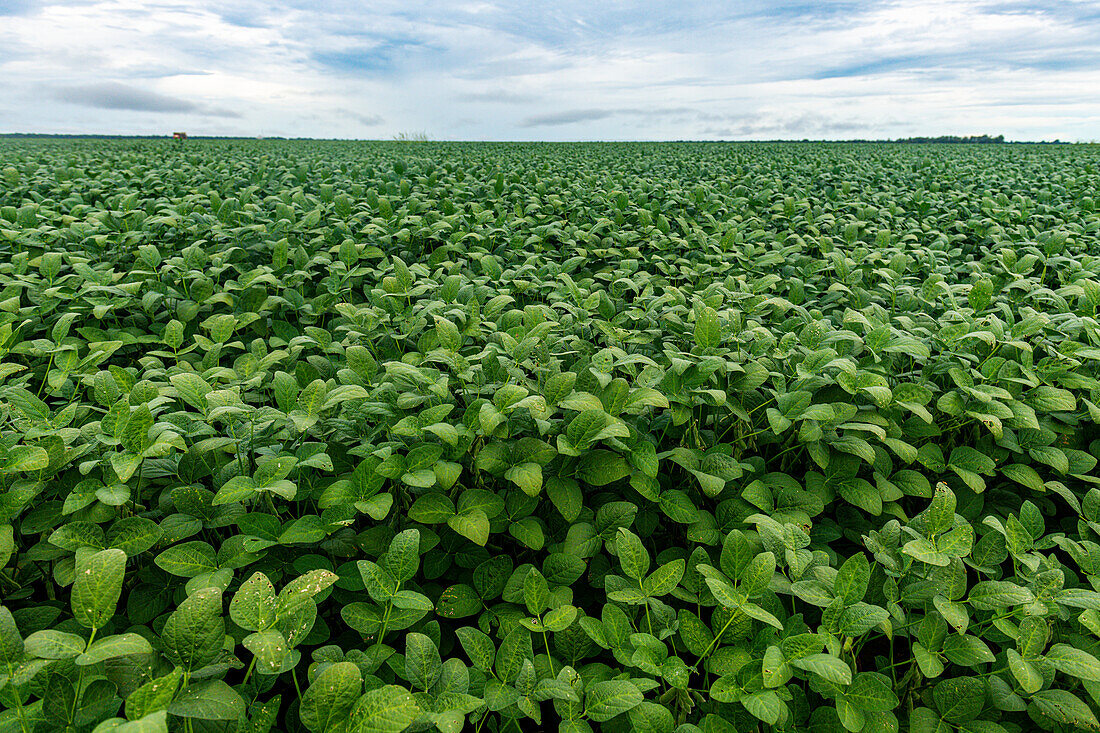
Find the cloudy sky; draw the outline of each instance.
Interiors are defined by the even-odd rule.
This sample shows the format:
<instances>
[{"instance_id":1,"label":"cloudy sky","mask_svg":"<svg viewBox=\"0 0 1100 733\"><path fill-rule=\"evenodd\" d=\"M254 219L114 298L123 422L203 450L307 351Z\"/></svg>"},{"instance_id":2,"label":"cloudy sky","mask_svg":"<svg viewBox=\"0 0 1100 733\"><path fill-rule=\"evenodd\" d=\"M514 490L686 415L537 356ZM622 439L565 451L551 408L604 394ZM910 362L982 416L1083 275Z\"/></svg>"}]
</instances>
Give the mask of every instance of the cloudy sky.
<instances>
[{"instance_id":1,"label":"cloudy sky","mask_svg":"<svg viewBox=\"0 0 1100 733\"><path fill-rule=\"evenodd\" d=\"M527 140L844 138L999 133L1010 139L1100 140L1100 0L858 0L643 0L634 3L611 0L381 0L278 0L143 2L136 0L0 0L0 132L160 134L180 128L195 134L387 138L401 132L425 131L434 138Z\"/></svg>"}]
</instances>

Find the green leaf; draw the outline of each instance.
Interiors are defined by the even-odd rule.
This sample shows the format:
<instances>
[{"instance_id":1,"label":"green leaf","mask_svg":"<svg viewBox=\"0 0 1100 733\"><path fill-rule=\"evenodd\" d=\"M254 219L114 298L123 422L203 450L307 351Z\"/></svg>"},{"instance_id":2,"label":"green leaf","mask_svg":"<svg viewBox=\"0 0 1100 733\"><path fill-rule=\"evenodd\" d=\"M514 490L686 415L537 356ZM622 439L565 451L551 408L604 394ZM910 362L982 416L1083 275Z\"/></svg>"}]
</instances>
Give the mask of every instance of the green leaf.
<instances>
[{"instance_id":1,"label":"green leaf","mask_svg":"<svg viewBox=\"0 0 1100 733\"><path fill-rule=\"evenodd\" d=\"M717 347L721 340L721 327L717 312L712 308L708 306L698 311L694 332L694 340L698 346L705 349Z\"/></svg>"},{"instance_id":2,"label":"green leaf","mask_svg":"<svg viewBox=\"0 0 1100 733\"><path fill-rule=\"evenodd\" d=\"M534 615L539 615L548 607L550 596L547 581L537 569L531 568L524 578L523 587L523 596L528 612Z\"/></svg>"},{"instance_id":3,"label":"green leaf","mask_svg":"<svg viewBox=\"0 0 1100 733\"><path fill-rule=\"evenodd\" d=\"M34 632L27 637L24 643L26 653L34 657L53 660L75 658L86 650L86 641L78 635L53 629L45 629ZM0 611L1 618L4 611Z\"/></svg>"},{"instance_id":4,"label":"green leaf","mask_svg":"<svg viewBox=\"0 0 1100 733\"><path fill-rule=\"evenodd\" d=\"M134 557L151 549L159 542L163 535L161 528L153 521L143 517L132 516L120 518L114 522L107 533L105 540L107 546L120 549L129 557Z\"/></svg>"},{"instance_id":5,"label":"green leaf","mask_svg":"<svg viewBox=\"0 0 1100 733\"><path fill-rule=\"evenodd\" d=\"M960 677L941 681L933 689L933 699L940 714L945 720L956 724L961 723L974 719L983 709L985 702L985 686L980 679L969 677Z\"/></svg>"},{"instance_id":6,"label":"green leaf","mask_svg":"<svg viewBox=\"0 0 1100 733\"><path fill-rule=\"evenodd\" d=\"M764 552L755 556L742 571L739 578L739 590L747 596L754 596L764 592L768 587L775 573L776 565L775 555L771 552Z\"/></svg>"},{"instance_id":7,"label":"green leaf","mask_svg":"<svg viewBox=\"0 0 1100 733\"><path fill-rule=\"evenodd\" d=\"M308 417L315 417L319 415L324 406L328 392L328 388L324 380L316 379L302 389L297 399L297 407Z\"/></svg>"},{"instance_id":8,"label":"green leaf","mask_svg":"<svg viewBox=\"0 0 1100 733\"><path fill-rule=\"evenodd\" d=\"M763 690L746 695L739 700L746 709L757 718L771 725L777 724L783 715L785 705L774 690Z\"/></svg>"},{"instance_id":9,"label":"green leaf","mask_svg":"<svg viewBox=\"0 0 1100 733\"><path fill-rule=\"evenodd\" d=\"M791 666L813 673L834 684L845 686L851 683L852 679L851 667L838 658L829 654L815 653L796 659L790 660Z\"/></svg>"},{"instance_id":10,"label":"green leaf","mask_svg":"<svg viewBox=\"0 0 1100 733\"><path fill-rule=\"evenodd\" d=\"M114 616L122 588L122 584L126 569L126 554L120 549L107 549L93 554L77 567L72 593L71 603L74 616L79 623L87 628L100 629Z\"/></svg>"},{"instance_id":11,"label":"green leaf","mask_svg":"<svg viewBox=\"0 0 1100 733\"><path fill-rule=\"evenodd\" d=\"M834 584L836 596L840 597L847 606L862 600L866 592L870 576L870 567L866 557L863 553L857 553L845 561L838 571Z\"/></svg>"},{"instance_id":12,"label":"green leaf","mask_svg":"<svg viewBox=\"0 0 1100 733\"><path fill-rule=\"evenodd\" d=\"M926 533L930 535L942 533L950 529L953 525L956 506L956 496L945 483L937 483L931 504L926 512Z\"/></svg>"},{"instance_id":13,"label":"green leaf","mask_svg":"<svg viewBox=\"0 0 1100 733\"><path fill-rule=\"evenodd\" d=\"M1093 730L1100 728L1100 724L1091 708L1077 696L1067 690L1051 689L1035 693L1031 698L1031 706L1034 710L1055 721L1062 724Z\"/></svg>"},{"instance_id":14,"label":"green leaf","mask_svg":"<svg viewBox=\"0 0 1100 733\"><path fill-rule=\"evenodd\" d=\"M679 558L670 562L661 565L643 581L642 586L643 593L649 598L658 598L672 593L683 578L686 564L684 558Z\"/></svg>"},{"instance_id":15,"label":"green leaf","mask_svg":"<svg viewBox=\"0 0 1100 733\"><path fill-rule=\"evenodd\" d=\"M576 481L554 477L546 480L546 491L554 506L567 522L575 522L583 507L583 495L579 486Z\"/></svg>"},{"instance_id":16,"label":"green leaf","mask_svg":"<svg viewBox=\"0 0 1100 733\"><path fill-rule=\"evenodd\" d=\"M141 456L133 453L115 453L110 456L111 466L117 476L119 481L124 482L128 481L133 475L142 462Z\"/></svg>"},{"instance_id":17,"label":"green leaf","mask_svg":"<svg viewBox=\"0 0 1100 733\"><path fill-rule=\"evenodd\" d=\"M420 530L413 528L399 533L391 540L388 551L381 561L386 570L400 583L411 579L415 576L420 563Z\"/></svg>"},{"instance_id":18,"label":"green leaf","mask_svg":"<svg viewBox=\"0 0 1100 733\"><path fill-rule=\"evenodd\" d=\"M9 610L4 606L0 605L0 663L13 665L22 661L24 650L24 641L21 636L14 618ZM28 648L27 653L41 656ZM33 632L28 638L28 643L34 636ZM80 640L81 650L83 649L83 640Z\"/></svg>"},{"instance_id":19,"label":"green leaf","mask_svg":"<svg viewBox=\"0 0 1100 733\"><path fill-rule=\"evenodd\" d=\"M650 566L650 556L637 535L625 528L619 528L616 538L615 549L623 570L627 577L639 581L645 576Z\"/></svg>"},{"instance_id":20,"label":"green leaf","mask_svg":"<svg viewBox=\"0 0 1100 733\"><path fill-rule=\"evenodd\" d=\"M643 700L642 694L634 684L624 680L609 680L593 683L586 689L584 699L584 712L593 722L605 722L616 716L628 711L640 704Z\"/></svg>"},{"instance_id":21,"label":"green leaf","mask_svg":"<svg viewBox=\"0 0 1100 733\"><path fill-rule=\"evenodd\" d=\"M1028 464L1010 464L1002 467L1001 471L1004 475L1030 489L1037 491L1044 491L1044 482L1036 470Z\"/></svg>"},{"instance_id":22,"label":"green leaf","mask_svg":"<svg viewBox=\"0 0 1100 733\"><path fill-rule=\"evenodd\" d=\"M542 525L536 517L529 516L509 524L509 534L525 545L529 548L535 550L539 550L543 549L545 542L545 536Z\"/></svg>"},{"instance_id":23,"label":"green leaf","mask_svg":"<svg viewBox=\"0 0 1100 733\"><path fill-rule=\"evenodd\" d=\"M575 450L582 451L586 449L602 437L603 432L612 418L602 409L589 409L578 413L570 422L566 430L566 435Z\"/></svg>"},{"instance_id":24,"label":"green leaf","mask_svg":"<svg viewBox=\"0 0 1100 733\"><path fill-rule=\"evenodd\" d=\"M338 580L338 576L333 572L322 569L315 569L309 571L288 583L279 594L276 606L276 616L281 617L290 616L301 607L309 604L314 597L332 585Z\"/></svg>"},{"instance_id":25,"label":"green leaf","mask_svg":"<svg viewBox=\"0 0 1100 733\"><path fill-rule=\"evenodd\" d=\"M577 607L570 605L563 605L548 611L543 618L543 626L547 631L555 633L563 631L571 626L577 615Z\"/></svg>"},{"instance_id":26,"label":"green leaf","mask_svg":"<svg viewBox=\"0 0 1100 733\"><path fill-rule=\"evenodd\" d=\"M137 719L133 719L127 722L120 722L116 727L109 729L113 733L168 733L167 710L162 709L148 714ZM95 731L100 731L98 726Z\"/></svg>"},{"instance_id":27,"label":"green leaf","mask_svg":"<svg viewBox=\"0 0 1100 733\"><path fill-rule=\"evenodd\" d=\"M974 666L978 664L995 662L995 658L987 644L978 637L971 635L958 635L952 634L944 641L943 654L950 662L963 666Z\"/></svg>"},{"instance_id":28,"label":"green leaf","mask_svg":"<svg viewBox=\"0 0 1100 733\"><path fill-rule=\"evenodd\" d=\"M421 712L409 691L394 685L386 685L379 688L367 691L357 702L350 717L348 729L350 733L399 733L409 727Z\"/></svg>"},{"instance_id":29,"label":"green leaf","mask_svg":"<svg viewBox=\"0 0 1100 733\"><path fill-rule=\"evenodd\" d=\"M861 602L857 603L844 609L841 614L839 623L841 634L854 637L863 635L888 619L889 614L886 609Z\"/></svg>"},{"instance_id":30,"label":"green leaf","mask_svg":"<svg viewBox=\"0 0 1100 733\"><path fill-rule=\"evenodd\" d=\"M511 481L521 488L529 496L535 497L540 493L543 483L542 467L535 463L520 463L505 471L505 478Z\"/></svg>"},{"instance_id":31,"label":"green leaf","mask_svg":"<svg viewBox=\"0 0 1100 733\"><path fill-rule=\"evenodd\" d=\"M969 472L988 475L992 474L996 464L993 459L973 448L968 446L958 446L952 450L948 463L949 467L962 469Z\"/></svg>"},{"instance_id":32,"label":"green leaf","mask_svg":"<svg viewBox=\"0 0 1100 733\"><path fill-rule=\"evenodd\" d=\"M577 476L580 480L593 486L605 486L630 475L631 471L629 463L623 456L608 450L597 449L588 451L580 458L577 470Z\"/></svg>"},{"instance_id":33,"label":"green leaf","mask_svg":"<svg viewBox=\"0 0 1100 733\"><path fill-rule=\"evenodd\" d=\"M628 711L631 729L640 733L672 733L675 727L675 722L672 711L664 705L647 701L643 701ZM564 733L560 729L558 733Z\"/></svg>"},{"instance_id":34,"label":"green leaf","mask_svg":"<svg viewBox=\"0 0 1100 733\"><path fill-rule=\"evenodd\" d=\"M1016 650L1009 648L1006 653L1009 669L1024 691L1030 694L1036 692L1043 687L1043 679L1041 673L1028 661L1023 659Z\"/></svg>"},{"instance_id":35,"label":"green leaf","mask_svg":"<svg viewBox=\"0 0 1100 733\"><path fill-rule=\"evenodd\" d=\"M848 702L863 712L885 712L893 710L898 706L899 702L891 687L890 679L881 674L873 672L862 672L854 676L851 683L844 692L844 696Z\"/></svg>"},{"instance_id":36,"label":"green leaf","mask_svg":"<svg viewBox=\"0 0 1100 733\"><path fill-rule=\"evenodd\" d=\"M763 659L762 678L766 688L775 688L784 685L791 677L793 672L779 647L772 645L766 649Z\"/></svg>"},{"instance_id":37,"label":"green leaf","mask_svg":"<svg viewBox=\"0 0 1100 733\"><path fill-rule=\"evenodd\" d=\"M173 375L168 379L179 396L186 403L204 413L207 409L206 396L214 389L208 383L196 374L186 372Z\"/></svg>"},{"instance_id":38,"label":"green leaf","mask_svg":"<svg viewBox=\"0 0 1100 733\"><path fill-rule=\"evenodd\" d=\"M322 733L335 723L345 721L348 717L359 698L362 687L362 676L358 666L349 662L343 661L331 665L319 674L302 696L299 714L303 725L314 733Z\"/></svg>"},{"instance_id":39,"label":"green leaf","mask_svg":"<svg viewBox=\"0 0 1100 733\"><path fill-rule=\"evenodd\" d=\"M192 578L218 569L218 565L214 550L208 543L201 541L192 541L174 545L161 552L154 560L156 565L170 574L186 578Z\"/></svg>"},{"instance_id":40,"label":"green leaf","mask_svg":"<svg viewBox=\"0 0 1100 733\"><path fill-rule=\"evenodd\" d=\"M427 493L418 498L408 512L408 517L414 521L424 524L437 524L446 522L455 516L455 505L449 497L441 493Z\"/></svg>"},{"instance_id":41,"label":"green leaf","mask_svg":"<svg viewBox=\"0 0 1100 733\"><path fill-rule=\"evenodd\" d=\"M9 449L0 467L3 473L30 472L43 470L49 466L49 455L45 449L37 446L18 445Z\"/></svg>"},{"instance_id":42,"label":"green leaf","mask_svg":"<svg viewBox=\"0 0 1100 733\"><path fill-rule=\"evenodd\" d=\"M1079 679L1094 682L1100 682L1100 660L1088 652L1063 643L1055 644L1046 652L1045 657L1058 671Z\"/></svg>"},{"instance_id":43,"label":"green leaf","mask_svg":"<svg viewBox=\"0 0 1100 733\"><path fill-rule=\"evenodd\" d=\"M175 668L170 673L147 682L135 690L126 698L125 707L126 717L131 720L135 720L159 711L166 710L176 694L182 681L183 673L179 668Z\"/></svg>"},{"instance_id":44,"label":"green leaf","mask_svg":"<svg viewBox=\"0 0 1100 733\"><path fill-rule=\"evenodd\" d=\"M221 655L225 632L225 625L222 616L222 593L219 587L206 587L196 591L183 601L167 620L161 636L164 652L169 661L189 672L210 664Z\"/></svg>"},{"instance_id":45,"label":"green leaf","mask_svg":"<svg viewBox=\"0 0 1100 733\"><path fill-rule=\"evenodd\" d=\"M1036 410L1044 412L1072 412L1076 410L1076 401L1072 393L1066 390L1044 385L1035 388L1026 394L1026 399Z\"/></svg>"},{"instance_id":46,"label":"green leaf","mask_svg":"<svg viewBox=\"0 0 1100 733\"><path fill-rule=\"evenodd\" d=\"M275 622L276 597L274 588L267 576L260 572L256 572L240 585L229 606L230 618L243 629L250 631L259 631L270 628Z\"/></svg>"},{"instance_id":47,"label":"green leaf","mask_svg":"<svg viewBox=\"0 0 1100 733\"><path fill-rule=\"evenodd\" d=\"M439 678L442 670L442 664L439 652L434 642L424 634L416 633L408 633L406 637L405 670L405 677L415 686L425 691L429 690Z\"/></svg>"},{"instance_id":48,"label":"green leaf","mask_svg":"<svg viewBox=\"0 0 1100 733\"><path fill-rule=\"evenodd\" d=\"M361 560L356 563L366 590L373 600L379 603L387 603L400 586L399 582L386 570L372 561L366 560Z\"/></svg>"},{"instance_id":49,"label":"green leaf","mask_svg":"<svg viewBox=\"0 0 1100 733\"><path fill-rule=\"evenodd\" d=\"M483 546L487 543L489 535L489 520L484 511L477 508L466 510L461 514L452 515L446 520L451 529L478 545Z\"/></svg>"},{"instance_id":50,"label":"green leaf","mask_svg":"<svg viewBox=\"0 0 1100 733\"><path fill-rule=\"evenodd\" d=\"M475 667L484 672L490 671L493 667L496 649L491 639L481 631L472 627L462 627L454 631L461 645Z\"/></svg>"},{"instance_id":51,"label":"green leaf","mask_svg":"<svg viewBox=\"0 0 1100 733\"><path fill-rule=\"evenodd\" d=\"M141 454L150 444L148 433L153 424L153 418L148 405L142 404L131 413L122 434L122 444L130 453Z\"/></svg>"},{"instance_id":52,"label":"green leaf","mask_svg":"<svg viewBox=\"0 0 1100 733\"><path fill-rule=\"evenodd\" d=\"M153 649L148 640L138 634L126 633L98 639L82 654L76 658L76 665L83 666L96 664L102 661L128 655L152 653Z\"/></svg>"},{"instance_id":53,"label":"green leaf","mask_svg":"<svg viewBox=\"0 0 1100 733\"><path fill-rule=\"evenodd\" d=\"M971 589L968 600L971 605L980 610L991 610L1030 603L1034 600L1033 594L1027 589L1007 581L982 581L975 584Z\"/></svg>"},{"instance_id":54,"label":"green leaf","mask_svg":"<svg viewBox=\"0 0 1100 733\"><path fill-rule=\"evenodd\" d=\"M194 683L183 689L168 707L168 712L179 717L209 720L236 721L245 714L246 706L240 694L222 680L208 680Z\"/></svg>"},{"instance_id":55,"label":"green leaf","mask_svg":"<svg viewBox=\"0 0 1100 733\"><path fill-rule=\"evenodd\" d=\"M241 644L255 656L257 664L257 670L262 673L275 673L281 670L285 659L291 648L281 632L274 630L266 630L253 633L245 637Z\"/></svg>"}]
</instances>

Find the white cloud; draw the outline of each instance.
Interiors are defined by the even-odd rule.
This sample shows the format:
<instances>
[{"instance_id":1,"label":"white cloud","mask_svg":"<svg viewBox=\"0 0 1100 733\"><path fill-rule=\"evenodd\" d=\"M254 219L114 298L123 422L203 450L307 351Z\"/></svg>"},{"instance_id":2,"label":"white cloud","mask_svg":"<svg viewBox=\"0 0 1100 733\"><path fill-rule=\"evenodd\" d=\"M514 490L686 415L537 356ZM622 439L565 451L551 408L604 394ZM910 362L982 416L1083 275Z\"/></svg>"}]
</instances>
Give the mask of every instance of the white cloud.
<instances>
[{"instance_id":1,"label":"white cloud","mask_svg":"<svg viewBox=\"0 0 1100 733\"><path fill-rule=\"evenodd\" d=\"M181 128L198 133L384 138L402 130L427 130L436 136L484 139L645 139L800 137L888 137L921 134L1005 134L1011 139L1100 139L1100 17L1085 3L1029 4L1023 0L878 0L856 3L759 2L742 5L649 0L645 3L564 1L543 5L520 2L360 2L338 0L320 11L308 0L174 3L131 0L76 0L15 7L0 23L0 121L11 131L158 133Z\"/></svg>"}]
</instances>

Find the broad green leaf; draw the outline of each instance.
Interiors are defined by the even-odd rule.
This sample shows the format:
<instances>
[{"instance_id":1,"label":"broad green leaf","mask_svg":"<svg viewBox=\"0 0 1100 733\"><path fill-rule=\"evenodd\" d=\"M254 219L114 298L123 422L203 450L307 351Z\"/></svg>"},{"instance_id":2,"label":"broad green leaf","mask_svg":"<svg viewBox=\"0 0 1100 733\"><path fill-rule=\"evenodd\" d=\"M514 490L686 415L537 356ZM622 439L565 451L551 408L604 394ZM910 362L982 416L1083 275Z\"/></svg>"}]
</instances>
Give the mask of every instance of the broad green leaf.
<instances>
[{"instance_id":1,"label":"broad green leaf","mask_svg":"<svg viewBox=\"0 0 1100 733\"><path fill-rule=\"evenodd\" d=\"M165 654L171 662L189 672L203 667L211 663L221 655L225 631L225 625L222 616L222 591L215 587L207 587L196 591L182 602L169 617L164 627L161 638Z\"/></svg>"},{"instance_id":2,"label":"broad green leaf","mask_svg":"<svg viewBox=\"0 0 1100 733\"><path fill-rule=\"evenodd\" d=\"M126 554L120 549L107 549L93 554L78 565L73 586L71 603L74 616L81 625L93 629L100 629L114 616L122 589L123 580L126 570Z\"/></svg>"},{"instance_id":3,"label":"broad green leaf","mask_svg":"<svg viewBox=\"0 0 1100 733\"><path fill-rule=\"evenodd\" d=\"M420 709L408 691L395 685L386 685L368 691L358 699L350 715L348 728L351 733L400 733L410 726L420 713Z\"/></svg>"},{"instance_id":4,"label":"broad green leaf","mask_svg":"<svg viewBox=\"0 0 1100 733\"><path fill-rule=\"evenodd\" d=\"M204 573L212 572L218 568L218 563L213 549L207 542L195 540L171 546L159 554L154 561L158 567L173 575L186 578L192 578Z\"/></svg>"},{"instance_id":5,"label":"broad green leaf","mask_svg":"<svg viewBox=\"0 0 1100 733\"><path fill-rule=\"evenodd\" d=\"M841 598L847 606L862 600L866 592L870 574L870 567L865 555L861 553L857 553L845 561L838 570L834 585L836 596Z\"/></svg>"},{"instance_id":6,"label":"broad green leaf","mask_svg":"<svg viewBox=\"0 0 1100 733\"><path fill-rule=\"evenodd\" d=\"M650 556L638 536L625 528L619 528L616 538L615 548L624 573L628 577L640 582L648 571L650 564Z\"/></svg>"},{"instance_id":7,"label":"broad green leaf","mask_svg":"<svg viewBox=\"0 0 1100 733\"><path fill-rule=\"evenodd\" d=\"M851 668L839 658L826 653L815 653L796 659L790 660L791 666L813 673L834 684L843 686L851 683L852 677Z\"/></svg>"},{"instance_id":8,"label":"broad green leaf","mask_svg":"<svg viewBox=\"0 0 1100 733\"><path fill-rule=\"evenodd\" d=\"M303 694L299 714L303 724L306 728L314 733L323 733L332 725L347 719L360 696L362 685L362 676L358 667L350 662L338 662L328 667L317 676Z\"/></svg>"},{"instance_id":9,"label":"broad green leaf","mask_svg":"<svg viewBox=\"0 0 1100 733\"><path fill-rule=\"evenodd\" d=\"M132 632L96 639L93 643L85 652L76 658L76 665L85 666L95 664L105 660L127 655L152 653L153 648L147 639Z\"/></svg>"},{"instance_id":10,"label":"broad green leaf","mask_svg":"<svg viewBox=\"0 0 1100 733\"><path fill-rule=\"evenodd\" d=\"M45 629L34 632L27 637L24 643L25 652L31 656L46 659L69 659L74 658L83 653L87 647L86 640L78 635L53 629ZM0 611L1 618L4 611Z\"/></svg>"},{"instance_id":11,"label":"broad green leaf","mask_svg":"<svg viewBox=\"0 0 1100 733\"><path fill-rule=\"evenodd\" d=\"M168 707L169 713L178 717L220 721L235 721L245 714L246 707L245 702L239 693L222 680L209 680L193 683L183 689Z\"/></svg>"},{"instance_id":12,"label":"broad green leaf","mask_svg":"<svg viewBox=\"0 0 1100 733\"><path fill-rule=\"evenodd\" d=\"M1100 660L1088 652L1063 643L1055 644L1046 652L1045 657L1059 672L1083 680L1094 682L1100 682Z\"/></svg>"},{"instance_id":13,"label":"broad green leaf","mask_svg":"<svg viewBox=\"0 0 1100 733\"><path fill-rule=\"evenodd\" d=\"M14 618L9 610L4 606L0 605L0 663L12 665L22 661L25 643L20 633ZM27 653L44 656L36 653L32 649L27 649ZM83 640L80 640L81 651L83 648ZM34 634L27 638L28 643Z\"/></svg>"},{"instance_id":14,"label":"broad green leaf","mask_svg":"<svg viewBox=\"0 0 1100 733\"><path fill-rule=\"evenodd\" d=\"M424 634L416 633L406 634L405 676L414 686L426 691L430 689L440 677L442 666L440 654L434 642Z\"/></svg>"},{"instance_id":15,"label":"broad green leaf","mask_svg":"<svg viewBox=\"0 0 1100 733\"><path fill-rule=\"evenodd\" d=\"M280 632L275 630L266 630L247 635L242 642L243 646L255 656L258 671L266 673L276 673L282 668L285 657L290 650L290 646Z\"/></svg>"},{"instance_id":16,"label":"broad green leaf","mask_svg":"<svg viewBox=\"0 0 1100 733\"><path fill-rule=\"evenodd\" d=\"M618 715L628 711L640 704L643 700L642 694L635 685L628 681L622 680L612 680L608 681L596 682L586 689L584 697L584 711L588 718L595 722L605 722Z\"/></svg>"},{"instance_id":17,"label":"broad green leaf","mask_svg":"<svg viewBox=\"0 0 1100 733\"><path fill-rule=\"evenodd\" d=\"M267 576L260 572L256 572L243 582L235 594L229 606L230 618L243 629L251 631L261 631L269 628L275 623L276 597L274 588Z\"/></svg>"}]
</instances>

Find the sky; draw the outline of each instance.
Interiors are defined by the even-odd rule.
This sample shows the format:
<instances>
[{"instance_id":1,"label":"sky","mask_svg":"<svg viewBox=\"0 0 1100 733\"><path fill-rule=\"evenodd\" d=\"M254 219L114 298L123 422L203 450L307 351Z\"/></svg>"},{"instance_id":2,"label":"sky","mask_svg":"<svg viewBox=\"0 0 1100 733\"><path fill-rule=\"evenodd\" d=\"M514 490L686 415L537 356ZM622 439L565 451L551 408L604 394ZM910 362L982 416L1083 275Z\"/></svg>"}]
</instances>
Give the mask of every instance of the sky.
<instances>
[{"instance_id":1,"label":"sky","mask_svg":"<svg viewBox=\"0 0 1100 733\"><path fill-rule=\"evenodd\" d=\"M138 0L0 0L0 132L163 134L182 129L192 134L384 139L420 131L435 139L488 140L847 139L941 135L1004 134L1008 140L1100 140L1100 0L746 0L534 1L492 0L276 0L143 2Z\"/></svg>"}]
</instances>

